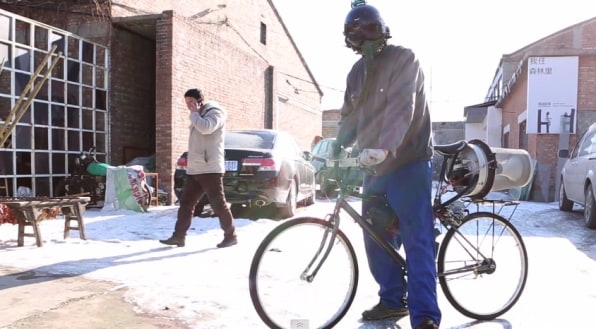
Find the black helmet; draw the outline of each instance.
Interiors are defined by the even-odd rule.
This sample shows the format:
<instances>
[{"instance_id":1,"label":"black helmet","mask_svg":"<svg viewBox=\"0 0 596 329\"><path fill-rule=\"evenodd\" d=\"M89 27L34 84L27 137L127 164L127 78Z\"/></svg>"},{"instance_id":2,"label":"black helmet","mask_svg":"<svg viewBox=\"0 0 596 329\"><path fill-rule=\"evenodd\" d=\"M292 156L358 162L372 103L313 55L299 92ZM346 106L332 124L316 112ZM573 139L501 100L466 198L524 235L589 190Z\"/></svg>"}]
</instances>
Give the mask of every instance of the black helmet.
<instances>
[{"instance_id":1,"label":"black helmet","mask_svg":"<svg viewBox=\"0 0 596 329\"><path fill-rule=\"evenodd\" d=\"M344 33L346 46L355 50L361 50L362 43L366 40L378 40L382 38L385 40L391 38L389 30L384 21L381 17L379 11L374 7L366 4L353 7L346 17L344 25Z\"/></svg>"}]
</instances>

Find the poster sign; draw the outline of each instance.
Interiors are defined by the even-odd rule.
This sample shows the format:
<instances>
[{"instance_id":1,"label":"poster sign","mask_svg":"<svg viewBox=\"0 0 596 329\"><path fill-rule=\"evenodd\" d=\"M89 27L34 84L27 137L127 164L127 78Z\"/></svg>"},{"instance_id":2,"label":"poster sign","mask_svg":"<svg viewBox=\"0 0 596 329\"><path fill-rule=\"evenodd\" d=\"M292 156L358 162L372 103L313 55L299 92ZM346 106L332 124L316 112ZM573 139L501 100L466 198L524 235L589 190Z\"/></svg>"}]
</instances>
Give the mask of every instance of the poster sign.
<instances>
[{"instance_id":1,"label":"poster sign","mask_svg":"<svg viewBox=\"0 0 596 329\"><path fill-rule=\"evenodd\" d=\"M561 56L557 57L528 57L527 120L526 130L530 134L559 134L563 132L575 133L577 117L578 71L578 65L579 61L577 56Z\"/></svg>"}]
</instances>

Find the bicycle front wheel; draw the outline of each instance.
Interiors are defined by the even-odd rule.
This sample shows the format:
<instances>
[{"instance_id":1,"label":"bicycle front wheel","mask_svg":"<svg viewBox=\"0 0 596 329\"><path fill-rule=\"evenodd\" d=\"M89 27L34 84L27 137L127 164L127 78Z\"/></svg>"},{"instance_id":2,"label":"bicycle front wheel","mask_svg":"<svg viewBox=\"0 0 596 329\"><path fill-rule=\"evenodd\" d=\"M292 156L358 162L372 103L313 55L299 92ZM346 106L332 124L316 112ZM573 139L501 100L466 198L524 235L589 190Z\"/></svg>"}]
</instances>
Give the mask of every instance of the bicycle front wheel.
<instances>
[{"instance_id":1,"label":"bicycle front wheel","mask_svg":"<svg viewBox=\"0 0 596 329\"><path fill-rule=\"evenodd\" d=\"M441 287L446 297L453 307L466 316L480 320L488 320L493 319L505 313L517 302L525 286L528 270L528 262L526 249L520 234L510 222L497 214L486 212L477 212L466 216L459 227L453 227L446 234L441 244L438 255L438 276Z\"/></svg>"},{"instance_id":2,"label":"bicycle front wheel","mask_svg":"<svg viewBox=\"0 0 596 329\"><path fill-rule=\"evenodd\" d=\"M337 324L346 313L355 297L358 279L358 266L355 252L351 244L343 232L338 230L333 240L329 254L325 257L331 240L332 224L322 219L306 217L289 220L281 224L268 234L258 247L253 258L249 274L249 289L253 305L263 322L271 328L330 328Z\"/></svg>"}]
</instances>

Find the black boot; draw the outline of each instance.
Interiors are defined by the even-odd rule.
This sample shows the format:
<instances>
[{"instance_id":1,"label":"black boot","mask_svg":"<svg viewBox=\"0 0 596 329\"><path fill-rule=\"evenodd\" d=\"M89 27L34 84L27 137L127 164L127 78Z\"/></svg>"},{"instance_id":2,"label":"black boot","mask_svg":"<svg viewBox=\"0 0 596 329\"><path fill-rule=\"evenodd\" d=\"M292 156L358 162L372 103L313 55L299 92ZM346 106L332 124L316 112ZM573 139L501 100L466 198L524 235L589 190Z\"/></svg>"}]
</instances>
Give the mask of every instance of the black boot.
<instances>
[{"instance_id":1,"label":"black boot","mask_svg":"<svg viewBox=\"0 0 596 329\"><path fill-rule=\"evenodd\" d=\"M218 244L217 245L218 248L223 248L235 245L237 244L237 238L235 234L231 235L224 235L224 239Z\"/></svg>"},{"instance_id":2,"label":"black boot","mask_svg":"<svg viewBox=\"0 0 596 329\"><path fill-rule=\"evenodd\" d=\"M184 247L185 245L185 240L184 238L180 238L173 235L171 237L165 240L159 240L160 243L167 245L175 245L178 247Z\"/></svg>"},{"instance_id":3,"label":"black boot","mask_svg":"<svg viewBox=\"0 0 596 329\"><path fill-rule=\"evenodd\" d=\"M419 325L414 329L438 329L439 327L433 320L426 318L425 318L420 325Z\"/></svg>"}]
</instances>

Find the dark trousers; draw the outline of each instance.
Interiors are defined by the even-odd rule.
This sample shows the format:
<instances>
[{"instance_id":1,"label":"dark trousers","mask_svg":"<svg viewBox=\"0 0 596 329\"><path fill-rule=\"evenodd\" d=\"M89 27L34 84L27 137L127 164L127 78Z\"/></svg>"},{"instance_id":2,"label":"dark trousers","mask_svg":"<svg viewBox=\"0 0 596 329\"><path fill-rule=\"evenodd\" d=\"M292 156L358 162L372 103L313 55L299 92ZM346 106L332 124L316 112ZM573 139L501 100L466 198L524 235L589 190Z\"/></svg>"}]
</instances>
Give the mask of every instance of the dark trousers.
<instances>
[{"instance_id":1,"label":"dark trousers","mask_svg":"<svg viewBox=\"0 0 596 329\"><path fill-rule=\"evenodd\" d=\"M184 238L191 224L194 210L200 199L206 194L208 200L214 213L218 216L221 228L226 236L232 236L236 233L231 212L227 204L223 190L223 174L214 173L210 174L188 175L179 201L180 205L175 226L174 237Z\"/></svg>"},{"instance_id":2,"label":"dark trousers","mask_svg":"<svg viewBox=\"0 0 596 329\"><path fill-rule=\"evenodd\" d=\"M442 316L437 303L436 282L434 220L431 201L432 193L432 171L430 161L419 161L408 165L396 172L380 176L367 176L364 181L363 188L365 193L385 194L391 207L399 219L399 232L383 231L382 236L397 249L403 244L405 251L408 276L406 285L403 279L403 273L401 269L380 246L375 243L368 235L364 234L365 247L370 270L375 280L380 285L379 294L381 302L391 308L403 307L406 296L412 327L418 326L424 317L432 319L439 324ZM371 205L364 202L362 211L363 215Z\"/></svg>"}]
</instances>

